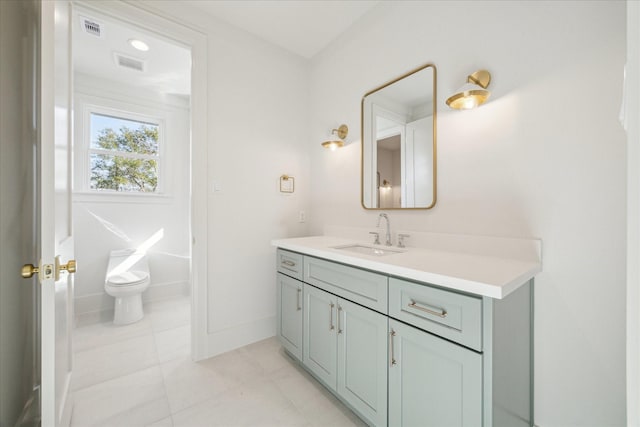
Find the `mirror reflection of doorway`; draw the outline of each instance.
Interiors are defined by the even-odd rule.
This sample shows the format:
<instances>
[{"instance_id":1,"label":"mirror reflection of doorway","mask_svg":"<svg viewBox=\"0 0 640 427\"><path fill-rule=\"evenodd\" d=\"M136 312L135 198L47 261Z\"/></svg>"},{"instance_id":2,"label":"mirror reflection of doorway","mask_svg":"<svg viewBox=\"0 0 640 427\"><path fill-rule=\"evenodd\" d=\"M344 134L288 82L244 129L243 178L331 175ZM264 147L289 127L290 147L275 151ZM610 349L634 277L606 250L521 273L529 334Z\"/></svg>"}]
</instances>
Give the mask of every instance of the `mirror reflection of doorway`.
<instances>
[{"instance_id":1,"label":"mirror reflection of doorway","mask_svg":"<svg viewBox=\"0 0 640 427\"><path fill-rule=\"evenodd\" d=\"M436 116L435 93L435 66L428 64L398 78L366 94L362 101L362 203L365 209L429 209L434 206L436 198L436 139L435 128ZM392 170L389 165L392 160L385 159L391 151L399 150L399 155L393 162ZM379 172L381 183L376 182Z\"/></svg>"},{"instance_id":2,"label":"mirror reflection of doorway","mask_svg":"<svg viewBox=\"0 0 640 427\"><path fill-rule=\"evenodd\" d=\"M382 209L387 208L400 207L402 203L401 186L397 184L401 182L401 134L396 134L377 140L377 170L380 175L378 187L378 194L377 207Z\"/></svg>"}]
</instances>

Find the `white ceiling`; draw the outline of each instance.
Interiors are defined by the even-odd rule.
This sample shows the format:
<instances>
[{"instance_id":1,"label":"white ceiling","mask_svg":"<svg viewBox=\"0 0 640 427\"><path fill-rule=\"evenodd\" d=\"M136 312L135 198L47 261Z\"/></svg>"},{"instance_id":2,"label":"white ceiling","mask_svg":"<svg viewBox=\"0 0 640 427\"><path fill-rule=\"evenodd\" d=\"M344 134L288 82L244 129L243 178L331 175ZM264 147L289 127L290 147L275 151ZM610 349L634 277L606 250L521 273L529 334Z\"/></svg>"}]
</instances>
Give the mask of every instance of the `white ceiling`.
<instances>
[{"instance_id":1,"label":"white ceiling","mask_svg":"<svg viewBox=\"0 0 640 427\"><path fill-rule=\"evenodd\" d=\"M201 0L183 0L183 2L305 58L311 58L335 39L363 15L382 0L217 0L213 1Z\"/></svg>"},{"instance_id":2,"label":"white ceiling","mask_svg":"<svg viewBox=\"0 0 640 427\"><path fill-rule=\"evenodd\" d=\"M74 68L76 72L115 81L166 94L188 95L190 91L190 76L191 60L189 51L166 40L161 35L145 32L133 26L95 12L88 12L78 8L75 13L73 25ZM305 58L311 58L335 39L363 15L382 0L182 0L186 3L204 12ZM142 72L117 66L114 57L115 52L144 61L147 68ZM100 23L103 37L87 34L83 28L82 17L86 17ZM148 52L140 52L129 45L128 40L133 38L141 39L151 47Z\"/></svg>"},{"instance_id":3,"label":"white ceiling","mask_svg":"<svg viewBox=\"0 0 640 427\"><path fill-rule=\"evenodd\" d=\"M92 76L124 83L164 94L189 95L190 87L191 56L189 50L167 41L155 34L145 32L135 27L93 12L74 11L73 33L73 45L74 71ZM146 66L145 72L121 67L117 65L114 57L116 53L144 61ZM101 29L101 38L84 31L83 17L89 18L99 24ZM139 39L145 41L150 47L149 51L143 52L136 50L127 41L131 39Z\"/></svg>"}]
</instances>

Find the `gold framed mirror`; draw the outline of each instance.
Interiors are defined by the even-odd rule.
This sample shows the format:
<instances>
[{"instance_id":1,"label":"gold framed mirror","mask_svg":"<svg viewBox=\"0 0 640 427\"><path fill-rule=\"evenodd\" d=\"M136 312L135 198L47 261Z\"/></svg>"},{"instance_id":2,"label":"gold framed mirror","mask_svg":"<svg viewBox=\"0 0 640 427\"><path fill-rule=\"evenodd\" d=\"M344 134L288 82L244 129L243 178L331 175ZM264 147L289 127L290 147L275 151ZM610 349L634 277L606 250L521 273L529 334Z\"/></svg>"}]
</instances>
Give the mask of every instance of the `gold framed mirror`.
<instances>
[{"instance_id":1,"label":"gold framed mirror","mask_svg":"<svg viewBox=\"0 0 640 427\"><path fill-rule=\"evenodd\" d=\"M432 209L436 203L437 176L436 97L437 72L434 64L427 64L417 68L370 91L363 96L361 104L361 125L362 147L361 174L361 204L366 209Z\"/></svg>"}]
</instances>

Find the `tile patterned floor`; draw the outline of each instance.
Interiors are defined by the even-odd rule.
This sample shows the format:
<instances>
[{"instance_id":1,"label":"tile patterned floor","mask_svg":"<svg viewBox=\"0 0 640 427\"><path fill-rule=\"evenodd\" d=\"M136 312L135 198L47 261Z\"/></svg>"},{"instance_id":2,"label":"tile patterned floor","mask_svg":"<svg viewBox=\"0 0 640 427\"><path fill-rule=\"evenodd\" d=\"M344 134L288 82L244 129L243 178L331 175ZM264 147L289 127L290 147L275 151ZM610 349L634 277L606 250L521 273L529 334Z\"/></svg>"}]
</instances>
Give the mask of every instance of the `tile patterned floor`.
<instances>
[{"instance_id":1,"label":"tile patterned floor","mask_svg":"<svg viewBox=\"0 0 640 427\"><path fill-rule=\"evenodd\" d=\"M192 362L189 355L190 314L188 298L155 303L145 306L146 314L143 320L132 325L117 327L107 323L80 327L74 331L74 378L72 386L74 405L71 425L75 427L96 426L132 427L141 426L167 427L252 426L365 426L363 422L286 355L274 337L200 362Z\"/></svg>"}]
</instances>

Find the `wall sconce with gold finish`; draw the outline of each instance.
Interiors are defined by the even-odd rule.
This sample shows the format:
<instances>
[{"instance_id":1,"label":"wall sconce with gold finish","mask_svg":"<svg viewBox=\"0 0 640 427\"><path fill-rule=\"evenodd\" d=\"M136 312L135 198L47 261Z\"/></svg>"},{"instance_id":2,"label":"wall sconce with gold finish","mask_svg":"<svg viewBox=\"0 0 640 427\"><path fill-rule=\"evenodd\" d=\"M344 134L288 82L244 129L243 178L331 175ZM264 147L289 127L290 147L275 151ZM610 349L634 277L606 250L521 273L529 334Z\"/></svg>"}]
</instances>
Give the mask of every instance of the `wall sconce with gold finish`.
<instances>
[{"instance_id":1,"label":"wall sconce with gold finish","mask_svg":"<svg viewBox=\"0 0 640 427\"><path fill-rule=\"evenodd\" d=\"M486 70L479 70L468 76L466 85L464 85L453 95L446 100L446 104L453 109L472 109L484 104L492 93L486 89L490 83L491 79L490 73Z\"/></svg>"},{"instance_id":2,"label":"wall sconce with gold finish","mask_svg":"<svg viewBox=\"0 0 640 427\"><path fill-rule=\"evenodd\" d=\"M345 142L344 140L348 134L348 125L342 124L336 129L332 129L326 141L322 142L322 146L329 149L333 151L340 147L344 146Z\"/></svg>"}]
</instances>

